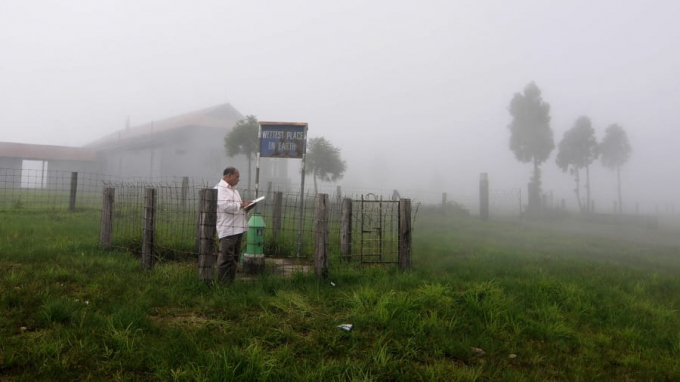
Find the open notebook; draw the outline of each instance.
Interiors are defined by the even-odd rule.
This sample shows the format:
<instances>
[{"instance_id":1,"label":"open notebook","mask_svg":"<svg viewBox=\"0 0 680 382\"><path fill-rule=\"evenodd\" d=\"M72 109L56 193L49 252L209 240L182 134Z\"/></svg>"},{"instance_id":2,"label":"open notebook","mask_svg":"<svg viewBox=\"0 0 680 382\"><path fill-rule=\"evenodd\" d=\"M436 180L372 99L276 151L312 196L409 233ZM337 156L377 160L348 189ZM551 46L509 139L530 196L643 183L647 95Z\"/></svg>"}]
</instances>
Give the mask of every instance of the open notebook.
<instances>
[{"instance_id":1,"label":"open notebook","mask_svg":"<svg viewBox=\"0 0 680 382\"><path fill-rule=\"evenodd\" d=\"M261 196L253 200L251 204L244 208L245 211L248 212L254 208L259 202L265 199L265 196Z\"/></svg>"}]
</instances>

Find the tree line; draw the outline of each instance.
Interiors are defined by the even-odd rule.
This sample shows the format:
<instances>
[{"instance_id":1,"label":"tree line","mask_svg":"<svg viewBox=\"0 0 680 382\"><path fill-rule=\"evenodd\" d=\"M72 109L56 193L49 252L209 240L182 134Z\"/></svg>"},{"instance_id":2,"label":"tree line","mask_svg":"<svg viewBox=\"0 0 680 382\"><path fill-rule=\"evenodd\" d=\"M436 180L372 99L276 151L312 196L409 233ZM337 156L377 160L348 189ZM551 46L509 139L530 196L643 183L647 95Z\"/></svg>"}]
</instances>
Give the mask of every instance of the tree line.
<instances>
[{"instance_id":1,"label":"tree line","mask_svg":"<svg viewBox=\"0 0 680 382\"><path fill-rule=\"evenodd\" d=\"M599 158L603 166L616 172L617 177L618 211L622 212L622 199L620 169L627 163L632 150L626 132L619 124L613 123L606 128L603 139L598 142L590 118L586 116L579 116L570 129L565 132L557 147L556 165L563 171L570 174L575 182L575 194L580 212L592 211L591 199L590 166ZM511 117L509 147L519 162L533 164L533 170L529 185L529 209L539 206L542 186L541 177L541 165L546 162L556 147L551 126L550 105L543 100L540 88L531 81L522 92L514 95L508 108ZM335 182L343 177L347 167L341 156L341 150L323 137L314 137L307 142L305 162L305 174L313 178L315 194L318 190L317 181ZM248 163L248 189L252 186L252 162L259 148L258 132L259 122L255 116L249 115L237 123L224 137L224 148L228 156L244 155ZM581 192L582 174L584 176L585 202Z\"/></svg>"},{"instance_id":2,"label":"tree line","mask_svg":"<svg viewBox=\"0 0 680 382\"><path fill-rule=\"evenodd\" d=\"M622 213L622 203L620 169L627 163L632 150L626 132L620 125L613 123L606 128L603 139L598 142L589 117L580 115L575 121L572 127L565 132L557 148L556 164L563 171L573 176L576 186L574 190L580 211L591 211L590 165L599 157L603 166L617 172L618 211ZM541 174L540 167L550 156L555 147L552 130L550 126L550 105L542 99L541 90L531 81L524 89L523 93L516 93L511 100L508 110L512 118L509 128L511 132L509 146L520 162L533 164L533 174L529 183L530 192L529 208L535 208L538 202L537 198L541 193ZM584 202L581 195L581 180L582 170L585 170L585 186L586 197Z\"/></svg>"}]
</instances>

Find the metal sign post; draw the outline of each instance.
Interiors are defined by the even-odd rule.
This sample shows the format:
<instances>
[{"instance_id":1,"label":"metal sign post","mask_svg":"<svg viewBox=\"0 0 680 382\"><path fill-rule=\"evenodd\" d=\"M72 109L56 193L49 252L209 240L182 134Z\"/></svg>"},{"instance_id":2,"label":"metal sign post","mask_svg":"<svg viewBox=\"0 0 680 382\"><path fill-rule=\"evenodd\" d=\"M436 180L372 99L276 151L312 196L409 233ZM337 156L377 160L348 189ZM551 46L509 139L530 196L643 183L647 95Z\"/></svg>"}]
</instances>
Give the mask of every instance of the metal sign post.
<instances>
[{"instance_id":1,"label":"metal sign post","mask_svg":"<svg viewBox=\"0 0 680 382\"><path fill-rule=\"evenodd\" d=\"M300 202L299 213L298 230L298 234L297 251L296 255L298 258L301 256L302 244L303 217L304 211L304 186L305 174L306 152L306 143L307 127L305 124L304 131L305 140L303 144L303 150L301 166L301 179Z\"/></svg>"}]
</instances>

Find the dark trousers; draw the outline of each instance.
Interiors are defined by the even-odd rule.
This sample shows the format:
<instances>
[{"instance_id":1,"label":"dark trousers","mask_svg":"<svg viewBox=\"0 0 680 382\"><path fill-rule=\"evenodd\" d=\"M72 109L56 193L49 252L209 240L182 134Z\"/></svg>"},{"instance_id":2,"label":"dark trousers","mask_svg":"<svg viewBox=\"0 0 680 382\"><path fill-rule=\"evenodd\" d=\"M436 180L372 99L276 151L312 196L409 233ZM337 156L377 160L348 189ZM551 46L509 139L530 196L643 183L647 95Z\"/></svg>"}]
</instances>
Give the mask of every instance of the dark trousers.
<instances>
[{"instance_id":1,"label":"dark trousers","mask_svg":"<svg viewBox=\"0 0 680 382\"><path fill-rule=\"evenodd\" d=\"M238 263L241 245L243 234L236 234L238 235L227 236L220 239L219 246L219 252L217 260L217 278L218 282L229 284L235 279Z\"/></svg>"}]
</instances>

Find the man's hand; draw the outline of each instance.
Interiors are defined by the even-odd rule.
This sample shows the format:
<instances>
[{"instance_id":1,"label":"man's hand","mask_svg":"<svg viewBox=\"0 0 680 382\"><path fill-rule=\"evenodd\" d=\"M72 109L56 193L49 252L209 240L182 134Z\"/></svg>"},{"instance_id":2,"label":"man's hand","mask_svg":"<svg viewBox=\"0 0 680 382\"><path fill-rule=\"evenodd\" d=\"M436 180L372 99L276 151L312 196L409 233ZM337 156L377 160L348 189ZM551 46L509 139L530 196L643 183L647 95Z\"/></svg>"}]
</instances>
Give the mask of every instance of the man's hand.
<instances>
[{"instance_id":1,"label":"man's hand","mask_svg":"<svg viewBox=\"0 0 680 382\"><path fill-rule=\"evenodd\" d=\"M241 207L242 209L246 207L251 204L252 204L252 201L245 201L241 203Z\"/></svg>"}]
</instances>

